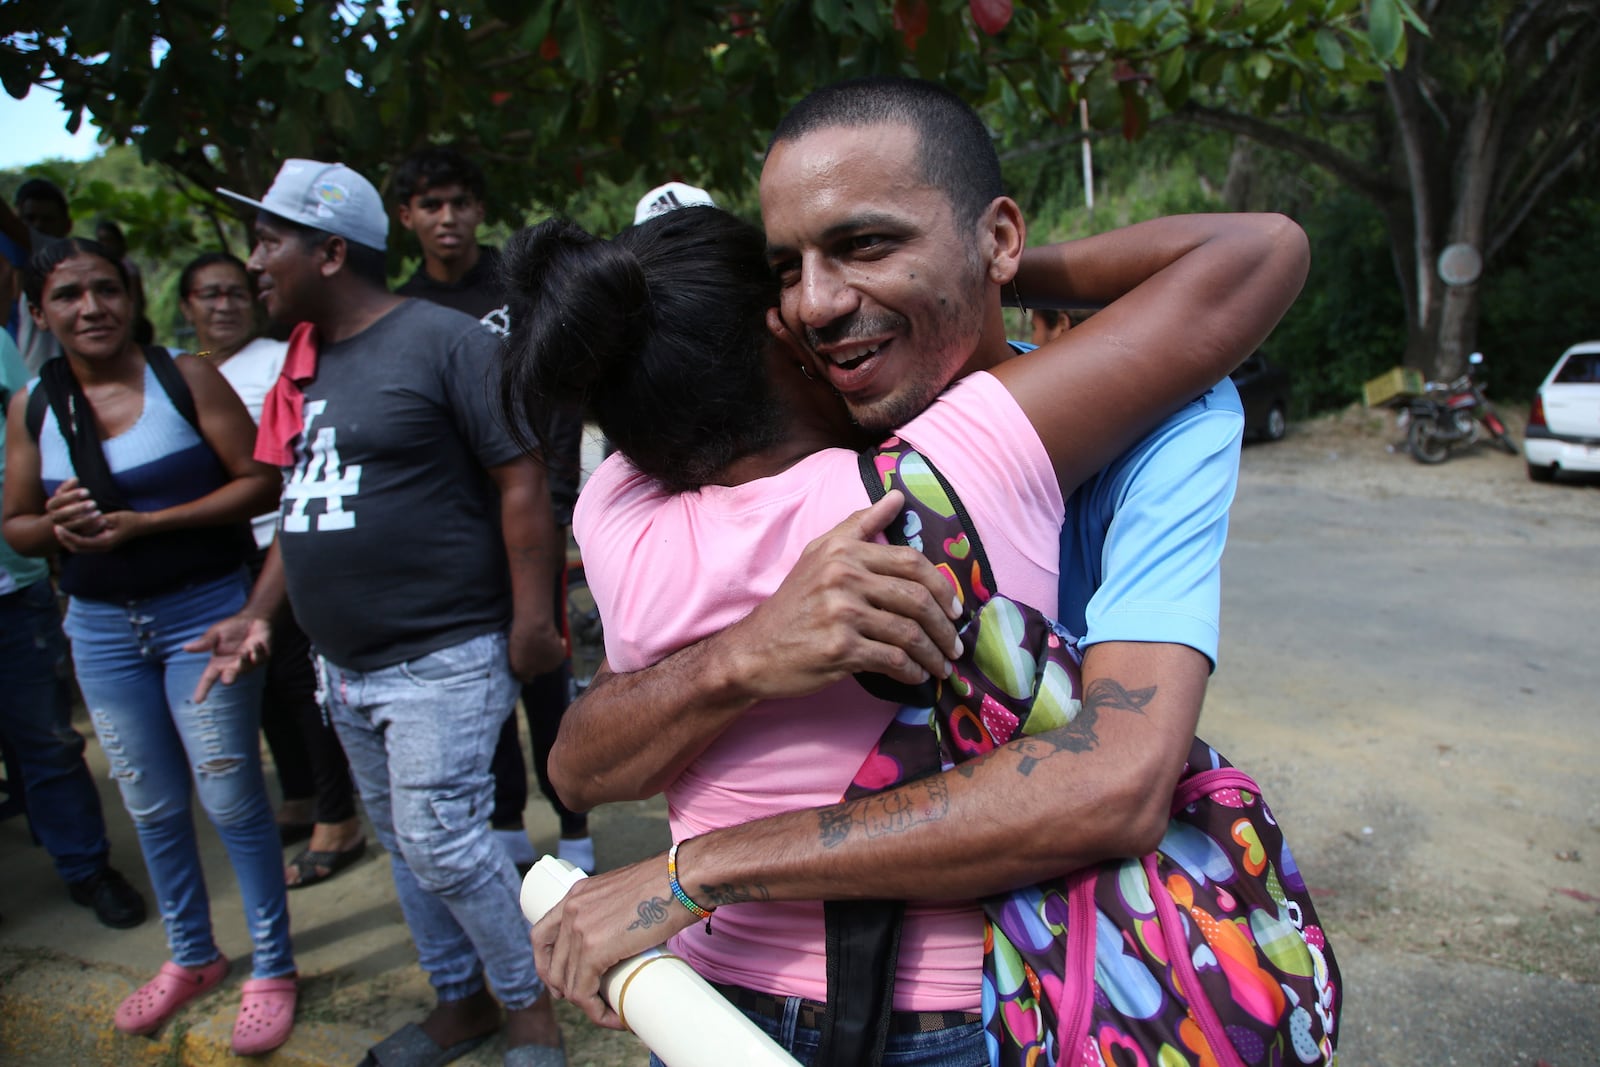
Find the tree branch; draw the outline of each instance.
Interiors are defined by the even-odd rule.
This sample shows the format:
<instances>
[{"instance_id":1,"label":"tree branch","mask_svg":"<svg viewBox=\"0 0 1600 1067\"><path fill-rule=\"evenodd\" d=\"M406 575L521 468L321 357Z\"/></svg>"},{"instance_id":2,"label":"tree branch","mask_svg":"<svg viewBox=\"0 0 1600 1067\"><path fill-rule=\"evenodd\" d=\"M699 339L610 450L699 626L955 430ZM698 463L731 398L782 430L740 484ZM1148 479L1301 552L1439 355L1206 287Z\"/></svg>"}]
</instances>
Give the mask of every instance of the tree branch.
<instances>
[{"instance_id":1,"label":"tree branch","mask_svg":"<svg viewBox=\"0 0 1600 1067\"><path fill-rule=\"evenodd\" d=\"M1542 136L1547 128L1549 115L1559 107L1570 106L1569 88L1576 87L1579 94L1583 91L1582 80L1594 61L1594 54L1600 46L1600 21L1571 37L1542 69L1517 67L1528 71L1531 76L1515 103L1509 118L1508 131L1510 138L1506 147L1512 154L1519 155L1536 138Z\"/></svg>"},{"instance_id":2,"label":"tree branch","mask_svg":"<svg viewBox=\"0 0 1600 1067\"><path fill-rule=\"evenodd\" d=\"M1380 175L1371 165L1307 136L1252 116L1190 103L1177 114L1186 121L1248 137L1270 147L1290 152L1327 171L1362 195L1378 202L1402 192L1400 188Z\"/></svg>"},{"instance_id":3,"label":"tree branch","mask_svg":"<svg viewBox=\"0 0 1600 1067\"><path fill-rule=\"evenodd\" d=\"M1520 49L1525 41L1535 48L1542 46L1562 23L1570 20L1579 21L1595 18L1594 4L1589 0L1528 0L1507 16L1501 36L1501 46L1508 56Z\"/></svg>"},{"instance_id":4,"label":"tree branch","mask_svg":"<svg viewBox=\"0 0 1600 1067\"><path fill-rule=\"evenodd\" d=\"M1600 140L1600 114L1590 115L1586 124L1572 137L1560 161L1545 168L1537 182L1517 201L1514 211L1490 236L1485 258L1493 258L1516 231L1542 198L1564 173L1583 157L1590 145Z\"/></svg>"}]
</instances>

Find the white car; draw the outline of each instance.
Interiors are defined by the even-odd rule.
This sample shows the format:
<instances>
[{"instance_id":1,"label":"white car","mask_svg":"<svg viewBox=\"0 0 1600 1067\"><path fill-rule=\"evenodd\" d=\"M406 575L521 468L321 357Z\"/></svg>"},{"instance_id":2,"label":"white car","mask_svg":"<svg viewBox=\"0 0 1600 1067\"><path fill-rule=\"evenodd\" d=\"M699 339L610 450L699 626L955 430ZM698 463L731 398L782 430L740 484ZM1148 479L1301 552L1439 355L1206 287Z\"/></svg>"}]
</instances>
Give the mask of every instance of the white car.
<instances>
[{"instance_id":1,"label":"white car","mask_svg":"<svg viewBox=\"0 0 1600 1067\"><path fill-rule=\"evenodd\" d=\"M1540 387L1530 410L1524 445L1528 476L1535 481L1552 481L1558 471L1600 472L1600 341L1577 343L1564 352Z\"/></svg>"}]
</instances>

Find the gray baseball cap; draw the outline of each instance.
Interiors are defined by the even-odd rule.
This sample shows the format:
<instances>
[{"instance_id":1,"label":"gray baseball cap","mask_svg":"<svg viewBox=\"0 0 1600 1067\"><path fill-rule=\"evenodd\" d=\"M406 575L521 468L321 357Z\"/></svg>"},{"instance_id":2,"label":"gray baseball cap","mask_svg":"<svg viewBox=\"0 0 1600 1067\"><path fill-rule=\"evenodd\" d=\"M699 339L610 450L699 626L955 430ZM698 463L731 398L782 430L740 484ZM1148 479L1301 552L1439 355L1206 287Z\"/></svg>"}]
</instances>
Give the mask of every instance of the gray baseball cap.
<instances>
[{"instance_id":1,"label":"gray baseball cap","mask_svg":"<svg viewBox=\"0 0 1600 1067\"><path fill-rule=\"evenodd\" d=\"M220 195L299 224L342 237L349 241L381 251L386 250L389 219L381 198L373 185L359 173L343 164L303 159L290 159L285 161L263 199L258 201L225 189L216 189Z\"/></svg>"}]
</instances>

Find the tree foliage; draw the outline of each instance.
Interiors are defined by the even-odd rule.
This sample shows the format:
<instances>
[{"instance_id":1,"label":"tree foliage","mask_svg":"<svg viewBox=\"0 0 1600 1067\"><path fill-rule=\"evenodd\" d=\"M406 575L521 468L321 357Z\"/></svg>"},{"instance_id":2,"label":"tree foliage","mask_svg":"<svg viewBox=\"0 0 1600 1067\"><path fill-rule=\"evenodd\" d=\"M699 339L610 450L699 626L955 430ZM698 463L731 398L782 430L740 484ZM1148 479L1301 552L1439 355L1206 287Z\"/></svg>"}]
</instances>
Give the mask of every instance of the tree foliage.
<instances>
[{"instance_id":1,"label":"tree foliage","mask_svg":"<svg viewBox=\"0 0 1600 1067\"><path fill-rule=\"evenodd\" d=\"M1385 72L1381 87L1352 92L1345 86L1319 92L1313 113L1287 107L1265 117L1219 99L1196 96L1185 103L1182 114L1217 129L1243 134L1318 165L1378 208L1387 229L1404 309L1405 361L1437 377L1453 377L1476 346L1480 296L1524 223L1566 176L1587 164L1591 174L1600 140L1600 9L1592 0L1487 0L1472 4L1422 0L1414 16L1405 8L1378 18L1388 5L1371 4L1369 36L1386 42L1403 31L1406 64ZM1476 248L1484 263L1484 282L1446 287L1435 266L1440 252L1454 243Z\"/></svg>"},{"instance_id":2,"label":"tree foliage","mask_svg":"<svg viewBox=\"0 0 1600 1067\"><path fill-rule=\"evenodd\" d=\"M596 176L612 182L676 174L726 191L746 187L767 134L791 102L816 85L852 75L902 71L940 80L983 108L998 126L1076 128L1080 98L1095 126L1137 136L1147 122L1153 92L1174 103L1195 92L1217 93L1247 114L1307 103L1328 85L1372 80L1403 54L1406 39L1357 0L1053 0L1022 6L1003 0L407 0L392 5L304 0L137 0L13 0L0 8L0 78L15 97L37 83L57 88L74 126L88 116L112 142L129 142L198 189L262 190L285 157L340 158L382 181L394 159L431 140L453 140L484 163L504 211L569 204ZM1401 0L1371 0L1374 11L1404 10Z\"/></svg>"}]
</instances>

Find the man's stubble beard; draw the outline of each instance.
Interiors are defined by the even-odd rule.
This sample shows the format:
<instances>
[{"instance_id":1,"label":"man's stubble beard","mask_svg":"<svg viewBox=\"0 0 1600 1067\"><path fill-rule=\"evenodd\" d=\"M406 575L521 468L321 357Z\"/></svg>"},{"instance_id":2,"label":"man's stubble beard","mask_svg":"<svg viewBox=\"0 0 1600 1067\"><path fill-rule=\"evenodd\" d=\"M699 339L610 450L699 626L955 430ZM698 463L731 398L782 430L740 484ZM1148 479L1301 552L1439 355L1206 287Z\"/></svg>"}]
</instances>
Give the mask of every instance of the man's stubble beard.
<instances>
[{"instance_id":1,"label":"man's stubble beard","mask_svg":"<svg viewBox=\"0 0 1600 1067\"><path fill-rule=\"evenodd\" d=\"M982 265L968 255L969 275L959 289L969 297L964 302L946 304L933 329L936 335L970 336L970 342L963 342L967 350L957 356L946 353L920 359L907 370L907 378L897 383L889 393L871 404L860 406L847 405L851 420L866 433L880 435L905 425L921 414L955 380L971 358L982 332L985 279Z\"/></svg>"}]
</instances>

